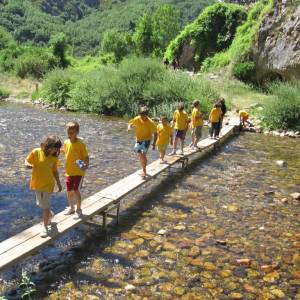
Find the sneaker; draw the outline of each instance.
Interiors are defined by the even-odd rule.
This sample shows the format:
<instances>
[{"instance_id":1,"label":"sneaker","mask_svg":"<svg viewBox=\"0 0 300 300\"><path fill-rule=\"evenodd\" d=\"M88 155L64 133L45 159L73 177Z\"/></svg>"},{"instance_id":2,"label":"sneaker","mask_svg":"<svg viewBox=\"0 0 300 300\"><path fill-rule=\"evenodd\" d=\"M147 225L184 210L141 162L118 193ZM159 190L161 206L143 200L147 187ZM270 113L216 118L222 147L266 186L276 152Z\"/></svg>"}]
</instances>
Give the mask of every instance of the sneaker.
<instances>
[{"instance_id":1,"label":"sneaker","mask_svg":"<svg viewBox=\"0 0 300 300\"><path fill-rule=\"evenodd\" d=\"M184 155L184 153L181 149L178 153L180 155Z\"/></svg>"},{"instance_id":2,"label":"sneaker","mask_svg":"<svg viewBox=\"0 0 300 300\"><path fill-rule=\"evenodd\" d=\"M66 212L66 213L63 214L65 215L71 215L75 213L75 210L71 208L69 208Z\"/></svg>"},{"instance_id":3,"label":"sneaker","mask_svg":"<svg viewBox=\"0 0 300 300\"><path fill-rule=\"evenodd\" d=\"M190 146L188 147L193 148L193 142L188 145Z\"/></svg>"},{"instance_id":4,"label":"sneaker","mask_svg":"<svg viewBox=\"0 0 300 300\"><path fill-rule=\"evenodd\" d=\"M77 211L76 209L75 219L79 219L83 217L82 211L83 210L79 209Z\"/></svg>"},{"instance_id":5,"label":"sneaker","mask_svg":"<svg viewBox=\"0 0 300 300\"><path fill-rule=\"evenodd\" d=\"M174 149L170 154L169 152L169 156L176 155L176 151Z\"/></svg>"},{"instance_id":6,"label":"sneaker","mask_svg":"<svg viewBox=\"0 0 300 300\"><path fill-rule=\"evenodd\" d=\"M49 236L51 229L50 230L48 226L43 226L43 229L40 235L41 238L45 238Z\"/></svg>"}]
</instances>

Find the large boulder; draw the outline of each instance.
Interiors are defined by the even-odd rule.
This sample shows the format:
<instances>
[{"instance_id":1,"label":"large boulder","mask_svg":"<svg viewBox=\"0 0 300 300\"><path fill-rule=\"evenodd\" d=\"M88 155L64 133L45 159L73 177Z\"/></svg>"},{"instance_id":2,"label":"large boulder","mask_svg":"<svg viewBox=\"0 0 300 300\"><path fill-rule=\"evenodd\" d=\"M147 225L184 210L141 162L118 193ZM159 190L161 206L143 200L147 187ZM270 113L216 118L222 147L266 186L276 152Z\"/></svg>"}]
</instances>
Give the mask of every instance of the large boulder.
<instances>
[{"instance_id":1,"label":"large boulder","mask_svg":"<svg viewBox=\"0 0 300 300\"><path fill-rule=\"evenodd\" d=\"M254 50L254 58L256 65L257 74L256 74L258 81L278 77L287 80L296 79L300 79L300 5L296 6L295 1L291 0L274 0L274 7L271 12L267 14L264 18L259 31L257 41Z\"/></svg>"}]
</instances>

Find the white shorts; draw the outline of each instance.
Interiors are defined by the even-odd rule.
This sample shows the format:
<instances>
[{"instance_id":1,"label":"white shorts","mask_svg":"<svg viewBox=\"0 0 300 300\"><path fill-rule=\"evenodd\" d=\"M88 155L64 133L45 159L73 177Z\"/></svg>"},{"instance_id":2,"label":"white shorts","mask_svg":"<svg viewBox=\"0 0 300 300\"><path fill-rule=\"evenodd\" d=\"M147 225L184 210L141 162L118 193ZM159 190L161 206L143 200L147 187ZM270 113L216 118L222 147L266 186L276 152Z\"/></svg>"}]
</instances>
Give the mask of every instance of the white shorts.
<instances>
[{"instance_id":1,"label":"white shorts","mask_svg":"<svg viewBox=\"0 0 300 300\"><path fill-rule=\"evenodd\" d=\"M51 203L51 199L52 193L37 191L36 192L36 203L40 208L45 209L50 209Z\"/></svg>"}]
</instances>

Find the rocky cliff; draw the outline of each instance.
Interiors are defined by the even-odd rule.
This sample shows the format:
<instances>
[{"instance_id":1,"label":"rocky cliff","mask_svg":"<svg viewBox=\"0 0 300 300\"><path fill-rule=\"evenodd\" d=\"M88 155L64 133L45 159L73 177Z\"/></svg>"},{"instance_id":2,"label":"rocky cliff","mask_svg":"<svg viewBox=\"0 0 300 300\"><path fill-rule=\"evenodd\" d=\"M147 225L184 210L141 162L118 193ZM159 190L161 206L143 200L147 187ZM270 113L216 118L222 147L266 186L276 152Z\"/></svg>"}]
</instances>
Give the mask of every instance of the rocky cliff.
<instances>
[{"instance_id":1,"label":"rocky cliff","mask_svg":"<svg viewBox=\"0 0 300 300\"><path fill-rule=\"evenodd\" d=\"M296 79L300 80L300 5L296 5L294 0L274 0L274 7L270 13L265 16L259 30L258 34L257 41L254 47L254 58L256 65L256 76L259 81L267 79L277 77L287 80Z\"/></svg>"}]
</instances>

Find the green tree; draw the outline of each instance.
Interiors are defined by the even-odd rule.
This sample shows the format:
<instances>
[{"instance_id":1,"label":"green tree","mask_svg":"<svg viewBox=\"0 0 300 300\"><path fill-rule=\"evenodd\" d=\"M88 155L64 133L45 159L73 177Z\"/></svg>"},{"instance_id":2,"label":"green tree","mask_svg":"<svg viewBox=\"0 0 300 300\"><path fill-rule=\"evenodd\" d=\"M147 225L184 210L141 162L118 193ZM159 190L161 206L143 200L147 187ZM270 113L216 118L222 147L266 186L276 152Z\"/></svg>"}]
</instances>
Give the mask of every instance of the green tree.
<instances>
[{"instance_id":1,"label":"green tree","mask_svg":"<svg viewBox=\"0 0 300 300\"><path fill-rule=\"evenodd\" d=\"M104 54L110 54L110 53L114 54L115 57L118 63L121 59L127 55L129 51L128 47L124 34L119 32L115 30L105 31L101 45L101 52Z\"/></svg>"},{"instance_id":2,"label":"green tree","mask_svg":"<svg viewBox=\"0 0 300 300\"><path fill-rule=\"evenodd\" d=\"M154 56L163 56L164 52L166 49L170 41L174 39L178 33L180 29L179 21L180 16L178 11L174 9L171 5L165 5L158 8L155 13L152 19L153 27L152 37L154 45Z\"/></svg>"},{"instance_id":3,"label":"green tree","mask_svg":"<svg viewBox=\"0 0 300 300\"><path fill-rule=\"evenodd\" d=\"M13 42L13 38L5 29L0 26L0 51L6 48L8 48L9 45Z\"/></svg>"},{"instance_id":4,"label":"green tree","mask_svg":"<svg viewBox=\"0 0 300 300\"><path fill-rule=\"evenodd\" d=\"M59 33L59 34L52 36L50 42L50 46L52 50L53 55L59 59L59 66L63 68L67 67L69 64L69 62L66 57L67 44L65 34L63 33Z\"/></svg>"},{"instance_id":5,"label":"green tree","mask_svg":"<svg viewBox=\"0 0 300 300\"><path fill-rule=\"evenodd\" d=\"M153 37L153 28L152 19L150 15L146 13L139 19L136 29L136 31L133 36L133 40L135 44L136 49L139 54L148 55L149 55L153 52L154 48Z\"/></svg>"}]
</instances>

